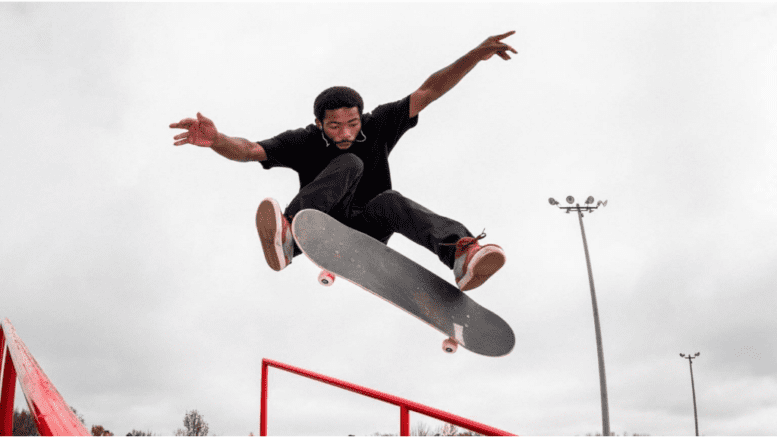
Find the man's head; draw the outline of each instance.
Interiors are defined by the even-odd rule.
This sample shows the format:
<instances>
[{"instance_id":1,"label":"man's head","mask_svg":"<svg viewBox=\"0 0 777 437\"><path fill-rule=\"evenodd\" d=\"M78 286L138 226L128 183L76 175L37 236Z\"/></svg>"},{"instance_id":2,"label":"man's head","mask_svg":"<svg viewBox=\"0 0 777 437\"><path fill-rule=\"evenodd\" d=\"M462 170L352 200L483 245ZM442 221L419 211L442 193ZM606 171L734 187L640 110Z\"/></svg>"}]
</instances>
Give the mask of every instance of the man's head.
<instances>
[{"instance_id":1,"label":"man's head","mask_svg":"<svg viewBox=\"0 0 777 437\"><path fill-rule=\"evenodd\" d=\"M315 121L318 128L322 130L325 136L334 143L341 150L347 149L353 144L361 130L361 118L364 105L361 96L354 90L347 87L339 86L330 88L324 91L315 99L314 106Z\"/></svg>"}]
</instances>

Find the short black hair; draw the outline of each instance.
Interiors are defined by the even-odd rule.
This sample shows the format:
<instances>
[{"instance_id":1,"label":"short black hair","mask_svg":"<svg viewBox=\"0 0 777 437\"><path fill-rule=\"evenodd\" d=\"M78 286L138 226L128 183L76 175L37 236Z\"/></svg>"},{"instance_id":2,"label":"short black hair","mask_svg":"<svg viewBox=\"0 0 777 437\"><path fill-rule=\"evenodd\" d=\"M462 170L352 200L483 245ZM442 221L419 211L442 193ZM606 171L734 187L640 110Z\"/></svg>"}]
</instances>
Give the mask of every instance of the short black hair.
<instances>
[{"instance_id":1,"label":"short black hair","mask_svg":"<svg viewBox=\"0 0 777 437\"><path fill-rule=\"evenodd\" d=\"M323 121L326 110L333 110L343 108L348 108L357 107L360 117L363 112L364 104L362 98L359 93L349 87L341 86L335 86L327 89L319 94L314 103L314 114L317 120Z\"/></svg>"}]
</instances>

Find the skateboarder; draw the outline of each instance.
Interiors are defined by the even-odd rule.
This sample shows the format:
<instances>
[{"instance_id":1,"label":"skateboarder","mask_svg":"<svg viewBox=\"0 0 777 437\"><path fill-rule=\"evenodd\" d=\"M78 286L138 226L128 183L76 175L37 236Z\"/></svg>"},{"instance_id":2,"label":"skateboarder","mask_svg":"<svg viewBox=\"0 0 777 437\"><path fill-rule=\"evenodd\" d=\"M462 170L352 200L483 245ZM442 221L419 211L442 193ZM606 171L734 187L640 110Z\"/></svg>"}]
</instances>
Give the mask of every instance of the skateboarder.
<instances>
[{"instance_id":1,"label":"skateboarder","mask_svg":"<svg viewBox=\"0 0 777 437\"><path fill-rule=\"evenodd\" d=\"M225 135L217 130L213 121L198 113L196 119L188 118L169 126L188 130L174 137L176 146L191 144L212 149L226 158L240 162L259 161L266 170L275 167L291 168L299 174L300 191L283 212L277 200L267 198L259 206L256 218L259 235L268 264L273 270L280 271L290 264L293 257L300 254L291 234L290 224L297 212L307 208L323 211L345 224L386 243L395 231L436 254L454 273L457 286L464 292L479 286L504 265L505 255L501 247L494 244L481 245L477 242L485 237L484 233L476 237L459 222L437 214L392 189L388 156L404 133L417 125L419 112L452 88L478 63L489 59L495 54L506 60L510 59L508 52L518 53L502 40L516 32L512 32L490 37L452 64L429 77L418 90L401 100L376 107L371 113L363 113L364 104L360 95L351 88L339 86L326 89L314 101L315 123L299 129L286 131L274 137L257 142ZM452 178L444 182L456 190L456 181Z\"/></svg>"}]
</instances>

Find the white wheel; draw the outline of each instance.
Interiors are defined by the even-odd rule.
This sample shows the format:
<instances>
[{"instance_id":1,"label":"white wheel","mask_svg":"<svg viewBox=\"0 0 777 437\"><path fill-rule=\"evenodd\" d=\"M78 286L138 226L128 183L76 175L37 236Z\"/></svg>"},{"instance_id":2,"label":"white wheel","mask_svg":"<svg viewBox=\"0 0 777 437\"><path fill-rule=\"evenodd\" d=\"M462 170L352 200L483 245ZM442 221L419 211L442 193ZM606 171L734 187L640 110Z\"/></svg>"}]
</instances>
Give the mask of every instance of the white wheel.
<instances>
[{"instance_id":1,"label":"white wheel","mask_svg":"<svg viewBox=\"0 0 777 437\"><path fill-rule=\"evenodd\" d=\"M318 277L318 282L322 285L326 286L330 286L334 283L335 279L335 275L325 270L322 270Z\"/></svg>"},{"instance_id":2,"label":"white wheel","mask_svg":"<svg viewBox=\"0 0 777 437\"><path fill-rule=\"evenodd\" d=\"M451 354L456 352L458 345L458 343L454 340L451 338L449 338L444 341L442 346L443 350L447 353L451 353Z\"/></svg>"}]
</instances>

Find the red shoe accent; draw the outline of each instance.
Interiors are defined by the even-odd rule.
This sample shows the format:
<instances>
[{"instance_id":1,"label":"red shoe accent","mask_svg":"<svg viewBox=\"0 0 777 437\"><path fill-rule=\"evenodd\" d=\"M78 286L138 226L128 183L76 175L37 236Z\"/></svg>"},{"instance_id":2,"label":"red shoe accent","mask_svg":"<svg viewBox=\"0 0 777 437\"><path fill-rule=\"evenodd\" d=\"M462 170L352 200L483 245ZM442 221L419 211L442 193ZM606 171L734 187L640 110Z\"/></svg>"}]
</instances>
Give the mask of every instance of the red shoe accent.
<instances>
[{"instance_id":1,"label":"red shoe accent","mask_svg":"<svg viewBox=\"0 0 777 437\"><path fill-rule=\"evenodd\" d=\"M477 241L485 237L485 232L476 238L468 237L460 239L456 244L456 248L454 270L457 286L463 291L471 290L480 286L502 267L506 261L506 257L503 250L500 246L493 244L482 246Z\"/></svg>"}]
</instances>

